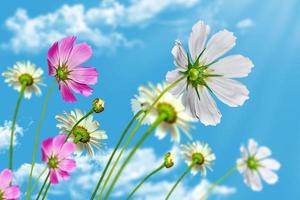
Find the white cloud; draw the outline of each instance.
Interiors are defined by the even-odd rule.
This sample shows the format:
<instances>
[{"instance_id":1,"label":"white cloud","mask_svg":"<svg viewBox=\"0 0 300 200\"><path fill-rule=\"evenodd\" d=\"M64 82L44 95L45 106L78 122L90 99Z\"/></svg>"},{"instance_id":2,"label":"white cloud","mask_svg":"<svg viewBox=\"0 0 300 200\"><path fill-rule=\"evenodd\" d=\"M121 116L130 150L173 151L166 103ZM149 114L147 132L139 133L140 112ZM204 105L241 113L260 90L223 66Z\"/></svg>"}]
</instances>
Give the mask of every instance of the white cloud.
<instances>
[{"instance_id":1,"label":"white cloud","mask_svg":"<svg viewBox=\"0 0 300 200\"><path fill-rule=\"evenodd\" d=\"M8 149L10 145L11 131L11 121L5 121L3 126L0 126L0 136L1 140L0 145L0 152ZM14 146L15 146L19 144L19 140L18 142L19 137L23 135L23 128L17 124L15 125L15 129Z\"/></svg>"},{"instance_id":2,"label":"white cloud","mask_svg":"<svg viewBox=\"0 0 300 200\"><path fill-rule=\"evenodd\" d=\"M50 195L64 195L69 194L71 199L77 200L85 199L91 195L91 192L94 188L109 157L108 154L99 153L92 159L90 159L86 156L79 157L76 159L77 163L77 170L73 173L71 178L69 181L61 183L50 190ZM114 194L113 194L116 199L126 196L139 181L147 174L162 163L163 159L163 155L157 156L153 148L141 148L136 154L125 169L117 184ZM136 199L164 199L168 191L174 184L175 180L170 180L170 177L177 178L174 174L180 174L176 167L169 169L165 169L158 174L149 182L142 186L136 194ZM203 180L198 185L194 187L186 185L186 181L182 184L179 185L174 194L178 200L185 199L197 199L201 193L208 188L210 184L207 180ZM20 185L24 184L28 174L29 164L24 164L14 173L18 180L16 180ZM225 196L235 193L235 188L224 186L219 186L214 190L213 194L219 196ZM175 165L184 162L179 158L179 149L175 146L170 150L175 157ZM43 168L43 165L39 164L32 175L36 178Z\"/></svg>"},{"instance_id":3,"label":"white cloud","mask_svg":"<svg viewBox=\"0 0 300 200\"><path fill-rule=\"evenodd\" d=\"M245 19L244 19L238 22L236 25L237 28L242 29L249 28L255 25L254 21L252 19L248 18L247 18Z\"/></svg>"},{"instance_id":4,"label":"white cloud","mask_svg":"<svg viewBox=\"0 0 300 200\"><path fill-rule=\"evenodd\" d=\"M128 6L114 0L106 0L101 2L95 7L87 8L82 4L69 5L65 4L54 12L34 17L29 17L27 10L18 8L14 16L7 19L5 25L13 34L8 43L2 43L2 47L10 48L16 52L37 52L41 49L47 47L55 41L67 35L78 35L80 39L91 43L100 49L105 48L114 49L119 46L125 46L130 47L141 42L137 40L128 40L117 28L124 27L139 25L146 22L155 17L160 13L172 7L190 7L195 4L200 0L132 0Z\"/></svg>"}]
</instances>

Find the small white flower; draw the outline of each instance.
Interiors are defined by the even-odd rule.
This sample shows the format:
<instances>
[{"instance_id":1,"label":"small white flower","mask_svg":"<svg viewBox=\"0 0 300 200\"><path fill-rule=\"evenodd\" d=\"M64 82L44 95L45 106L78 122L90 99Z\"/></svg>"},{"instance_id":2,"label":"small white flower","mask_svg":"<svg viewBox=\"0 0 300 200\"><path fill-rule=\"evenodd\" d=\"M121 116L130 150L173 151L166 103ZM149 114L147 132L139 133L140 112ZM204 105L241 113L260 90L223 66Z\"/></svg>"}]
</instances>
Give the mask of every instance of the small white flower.
<instances>
[{"instance_id":1,"label":"small white flower","mask_svg":"<svg viewBox=\"0 0 300 200\"><path fill-rule=\"evenodd\" d=\"M171 136L171 140L178 142L180 141L180 137L179 128L190 138L191 138L189 131L191 127L190 122L194 121L185 111L185 109L181 102L180 98L177 98L168 92L162 96L151 111L143 122L145 124L150 124L154 122L157 118L161 112L167 111L169 114L169 118L160 123L156 130L155 134L159 139L163 139L166 135L169 129ZM164 84L159 84L155 86L149 82L149 87L143 86L139 87L139 95L136 95L134 99L131 100L132 109L135 114L141 110L147 110L154 101L161 93L165 89L166 85Z\"/></svg>"},{"instance_id":2,"label":"small white flower","mask_svg":"<svg viewBox=\"0 0 300 200\"><path fill-rule=\"evenodd\" d=\"M101 140L107 139L107 136L104 130L98 130L99 126L100 126L98 122L97 121L93 119L93 115L89 115L89 116L80 122L75 128L73 132L70 136L70 140L74 141L76 145L77 149L76 153L80 156L82 152L85 148L89 156L93 156L94 152L93 147L98 148L98 150L101 143ZM76 110L69 112L71 113L64 112L64 114L55 116L56 120L60 122L57 126L61 131L61 133L67 134L71 131L73 127L86 113L83 112L78 109L74 109Z\"/></svg>"},{"instance_id":3,"label":"small white flower","mask_svg":"<svg viewBox=\"0 0 300 200\"><path fill-rule=\"evenodd\" d=\"M269 184L275 184L278 180L278 175L272 171L280 169L280 163L274 159L269 158L271 155L271 151L268 147L262 146L258 147L258 145L256 141L250 138L248 144L248 150L243 144L240 149L243 157L237 160L237 166L239 171L244 177L244 181L252 190L257 191L261 191L263 187L261 182L261 178Z\"/></svg>"},{"instance_id":4,"label":"small white flower","mask_svg":"<svg viewBox=\"0 0 300 200\"><path fill-rule=\"evenodd\" d=\"M215 154L213 153L211 148L205 143L198 141L192 143L191 144L181 145L181 151L186 161L186 163L190 166L197 158L197 162L190 172L194 175L198 174L199 169L201 171L203 176L206 176L206 168L207 168L211 169L212 163L216 158Z\"/></svg>"},{"instance_id":5,"label":"small white flower","mask_svg":"<svg viewBox=\"0 0 300 200\"><path fill-rule=\"evenodd\" d=\"M191 54L189 57L179 41L177 41L172 51L175 60L174 63L178 68L167 73L166 79L169 85L185 75L187 78L179 83L169 91L176 96L183 94L183 103L189 112L194 118L198 118L204 125L215 125L219 123L221 118L221 114L217 107L215 102L211 96L211 92L224 103L232 107L242 106L248 98L249 92L245 86L239 82L230 78L237 78L246 77L251 71L253 65L250 59L240 55L234 55L219 59L222 56L235 46L236 37L235 37L232 32L225 30L215 33L206 44L207 37L210 31L210 27L200 20L199 22L194 25L189 40L189 50Z\"/></svg>"},{"instance_id":6,"label":"small white flower","mask_svg":"<svg viewBox=\"0 0 300 200\"><path fill-rule=\"evenodd\" d=\"M40 68L36 68L36 66L29 61L26 62L17 62L13 67L2 73L2 76L6 77L5 82L9 84L8 85L13 87L16 90L20 92L23 84L25 81L26 87L24 94L24 97L30 100L33 90L37 96L41 95L41 91L39 87L40 85L44 85L42 81L43 70Z\"/></svg>"}]
</instances>

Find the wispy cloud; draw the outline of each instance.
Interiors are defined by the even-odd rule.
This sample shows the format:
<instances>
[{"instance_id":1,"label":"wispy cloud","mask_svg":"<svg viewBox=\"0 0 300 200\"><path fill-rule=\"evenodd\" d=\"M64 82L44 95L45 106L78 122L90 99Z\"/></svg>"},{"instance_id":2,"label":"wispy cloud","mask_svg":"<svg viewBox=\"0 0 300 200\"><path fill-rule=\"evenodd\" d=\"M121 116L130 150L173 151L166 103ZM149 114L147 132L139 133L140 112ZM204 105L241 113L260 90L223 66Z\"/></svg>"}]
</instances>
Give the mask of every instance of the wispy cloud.
<instances>
[{"instance_id":1,"label":"wispy cloud","mask_svg":"<svg viewBox=\"0 0 300 200\"><path fill-rule=\"evenodd\" d=\"M236 25L237 28L242 29L253 27L255 24L253 20L249 18L245 18L247 19L244 19L238 22Z\"/></svg>"},{"instance_id":2,"label":"wispy cloud","mask_svg":"<svg viewBox=\"0 0 300 200\"><path fill-rule=\"evenodd\" d=\"M0 135L1 139L0 146L0 152L8 149L10 145L11 129L11 121L5 121L3 126L0 126ZM19 137L23 135L23 128L16 124L15 129L14 146L18 145L19 143Z\"/></svg>"}]
</instances>

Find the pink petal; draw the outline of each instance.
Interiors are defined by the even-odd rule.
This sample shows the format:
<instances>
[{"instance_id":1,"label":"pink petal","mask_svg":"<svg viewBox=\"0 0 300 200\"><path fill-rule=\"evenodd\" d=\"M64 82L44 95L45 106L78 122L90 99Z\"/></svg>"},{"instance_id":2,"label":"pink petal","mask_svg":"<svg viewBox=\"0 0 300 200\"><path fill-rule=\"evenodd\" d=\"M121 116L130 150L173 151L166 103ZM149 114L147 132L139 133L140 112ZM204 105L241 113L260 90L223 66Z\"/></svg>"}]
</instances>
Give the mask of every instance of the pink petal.
<instances>
[{"instance_id":1,"label":"pink petal","mask_svg":"<svg viewBox=\"0 0 300 200\"><path fill-rule=\"evenodd\" d=\"M8 169L6 169L2 171L0 175L0 189L4 189L9 186L10 183L12 179L12 172Z\"/></svg>"},{"instance_id":2,"label":"pink petal","mask_svg":"<svg viewBox=\"0 0 300 200\"><path fill-rule=\"evenodd\" d=\"M51 169L50 172L50 180L51 184L58 184L59 183L56 171L53 169Z\"/></svg>"},{"instance_id":3,"label":"pink petal","mask_svg":"<svg viewBox=\"0 0 300 200\"><path fill-rule=\"evenodd\" d=\"M59 167L60 169L64 171L71 172L75 170L76 166L76 161L72 159L65 159L61 161L60 160Z\"/></svg>"},{"instance_id":4,"label":"pink petal","mask_svg":"<svg viewBox=\"0 0 300 200\"><path fill-rule=\"evenodd\" d=\"M59 47L60 62L61 64L66 63L67 63L67 61L72 51L76 37L74 36L69 36L71 37L67 37L63 38Z\"/></svg>"},{"instance_id":5,"label":"pink petal","mask_svg":"<svg viewBox=\"0 0 300 200\"><path fill-rule=\"evenodd\" d=\"M41 146L42 152L42 160L45 162L47 162L49 156L50 157L52 155L53 149L53 138L49 138L43 141Z\"/></svg>"},{"instance_id":6,"label":"pink petal","mask_svg":"<svg viewBox=\"0 0 300 200\"><path fill-rule=\"evenodd\" d=\"M72 142L66 142L61 149L61 151L59 153L58 157L61 161L62 160L66 158L72 154L76 149L76 147L74 143Z\"/></svg>"},{"instance_id":7,"label":"pink petal","mask_svg":"<svg viewBox=\"0 0 300 200\"><path fill-rule=\"evenodd\" d=\"M63 99L67 102L73 102L77 101L77 100L71 91L71 90L67 84L65 82L61 81L60 83L59 81L59 85Z\"/></svg>"},{"instance_id":8,"label":"pink petal","mask_svg":"<svg viewBox=\"0 0 300 200\"><path fill-rule=\"evenodd\" d=\"M51 76L55 76L56 74L56 69L54 65L52 65L52 63L48 60L50 59L47 60L48 64L48 74Z\"/></svg>"},{"instance_id":9,"label":"pink petal","mask_svg":"<svg viewBox=\"0 0 300 200\"><path fill-rule=\"evenodd\" d=\"M74 92L79 93L85 96L90 96L92 94L93 90L93 89L88 86L89 85L78 83L72 80L68 80L67 83L68 85Z\"/></svg>"},{"instance_id":10,"label":"pink petal","mask_svg":"<svg viewBox=\"0 0 300 200\"><path fill-rule=\"evenodd\" d=\"M90 46L85 43L82 43L74 46L70 56L67 63L70 69L71 69L83 63L89 59L92 55L92 50Z\"/></svg>"},{"instance_id":11,"label":"pink petal","mask_svg":"<svg viewBox=\"0 0 300 200\"><path fill-rule=\"evenodd\" d=\"M92 85L97 83L98 79L98 73L96 68L90 67L74 67L70 73L70 79L71 79L79 83L87 84Z\"/></svg>"},{"instance_id":12,"label":"pink petal","mask_svg":"<svg viewBox=\"0 0 300 200\"><path fill-rule=\"evenodd\" d=\"M66 135L62 134L61 134L57 136L53 139L53 152L54 154L58 154L60 151L65 142L66 138Z\"/></svg>"},{"instance_id":13,"label":"pink petal","mask_svg":"<svg viewBox=\"0 0 300 200\"><path fill-rule=\"evenodd\" d=\"M51 66L59 66L60 57L59 56L59 47L58 42L55 42L50 48L48 51L48 59L47 57L48 61L53 65ZM49 73L51 71L49 68ZM49 67L50 69L50 66L48 66Z\"/></svg>"},{"instance_id":14,"label":"pink petal","mask_svg":"<svg viewBox=\"0 0 300 200\"><path fill-rule=\"evenodd\" d=\"M6 199L11 200L19 198L21 194L20 189L18 186L13 186L9 187L4 190L4 194L3 195L4 199Z\"/></svg>"},{"instance_id":15,"label":"pink petal","mask_svg":"<svg viewBox=\"0 0 300 200\"><path fill-rule=\"evenodd\" d=\"M64 180L68 180L70 176L68 172L61 170L57 170L58 175Z\"/></svg>"}]
</instances>

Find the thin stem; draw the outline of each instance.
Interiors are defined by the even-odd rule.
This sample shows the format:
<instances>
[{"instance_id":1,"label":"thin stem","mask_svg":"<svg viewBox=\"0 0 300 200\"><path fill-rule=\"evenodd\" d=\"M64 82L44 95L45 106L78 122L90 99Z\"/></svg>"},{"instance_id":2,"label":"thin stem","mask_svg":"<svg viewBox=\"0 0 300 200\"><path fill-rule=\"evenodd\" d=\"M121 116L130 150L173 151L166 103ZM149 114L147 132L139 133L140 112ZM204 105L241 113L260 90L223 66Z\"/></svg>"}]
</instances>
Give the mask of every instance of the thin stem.
<instances>
[{"instance_id":1,"label":"thin stem","mask_svg":"<svg viewBox=\"0 0 300 200\"><path fill-rule=\"evenodd\" d=\"M156 169L154 170L145 177L143 179L139 184L135 187L127 198L127 200L128 200L133 197L134 193L141 187L144 182L145 182L152 176L164 168L165 168L164 162L163 164Z\"/></svg>"},{"instance_id":2,"label":"thin stem","mask_svg":"<svg viewBox=\"0 0 300 200\"><path fill-rule=\"evenodd\" d=\"M187 75L184 75L173 83L164 89L160 95L158 96L147 110L146 112L138 122L131 132L129 136L125 142L122 148L119 153L117 158L112 167L107 177L101 190L99 195L98 200L100 200L103 193L109 180L119 161L122 155L129 144L134 135L138 129L141 125L144 120L151 111L156 104L163 95L175 86L180 82L185 79Z\"/></svg>"},{"instance_id":3,"label":"thin stem","mask_svg":"<svg viewBox=\"0 0 300 200\"><path fill-rule=\"evenodd\" d=\"M52 92L56 82L56 80L54 80L48 92L44 101L41 115L38 126L36 131L34 145L32 157L32 161L31 166L30 173L28 181L27 190L26 189L27 194L26 196L26 200L29 200L29 196L31 184L32 177L34 166L35 166L36 156L37 147L39 139L39 135L41 128L43 120L45 115L48 102L50 96Z\"/></svg>"},{"instance_id":4,"label":"thin stem","mask_svg":"<svg viewBox=\"0 0 300 200\"><path fill-rule=\"evenodd\" d=\"M114 187L118 179L126 166L135 153L145 140L152 132L167 116L167 114L163 113L162 112L154 122L142 136L141 138L134 147L124 161L120 168L116 174L116 175L112 181L108 190L104 198L105 200L108 199L108 198Z\"/></svg>"},{"instance_id":5,"label":"thin stem","mask_svg":"<svg viewBox=\"0 0 300 200\"><path fill-rule=\"evenodd\" d=\"M16 121L18 113L22 98L24 94L26 87L26 81L22 84L21 88L17 102L16 107L14 113L13 119L11 127L11 131L10 144L10 148L9 165L9 169L12 170L13 170L13 149L14 137L14 133Z\"/></svg>"},{"instance_id":6,"label":"thin stem","mask_svg":"<svg viewBox=\"0 0 300 200\"><path fill-rule=\"evenodd\" d=\"M47 171L48 167L45 167L43 171L39 174L31 188L32 189L28 192L30 192L29 196L31 196L31 195L34 191L34 190L38 183L40 178L43 176L46 171Z\"/></svg>"},{"instance_id":7,"label":"thin stem","mask_svg":"<svg viewBox=\"0 0 300 200\"><path fill-rule=\"evenodd\" d=\"M38 200L39 199L41 195L43 190L44 190L44 188L48 181L50 174L50 172L49 172L40 190L37 196L36 200Z\"/></svg>"},{"instance_id":8,"label":"thin stem","mask_svg":"<svg viewBox=\"0 0 300 200\"><path fill-rule=\"evenodd\" d=\"M182 180L190 171L194 166L196 163L197 162L192 162L190 165L179 178L173 186L169 192L166 198L166 200L168 200L173 192L176 188L177 186Z\"/></svg>"},{"instance_id":9,"label":"thin stem","mask_svg":"<svg viewBox=\"0 0 300 200\"><path fill-rule=\"evenodd\" d=\"M210 187L200 199L201 200L205 200L208 196L215 188L216 187L227 177L237 170L237 166L235 166L230 169L221 177L215 182L210 186Z\"/></svg>"},{"instance_id":10,"label":"thin stem","mask_svg":"<svg viewBox=\"0 0 300 200\"><path fill-rule=\"evenodd\" d=\"M46 198L48 191L51 185L50 181L47 186L43 196L42 199L43 200Z\"/></svg>"},{"instance_id":11,"label":"thin stem","mask_svg":"<svg viewBox=\"0 0 300 200\"><path fill-rule=\"evenodd\" d=\"M116 152L127 133L129 129L130 129L132 125L135 121L144 111L142 110L138 112L133 116L133 117L123 132L120 138L111 155L104 169L100 178L92 195L90 199L91 200L93 200L95 197L100 186L105 175Z\"/></svg>"}]
</instances>

